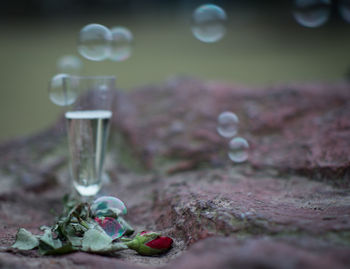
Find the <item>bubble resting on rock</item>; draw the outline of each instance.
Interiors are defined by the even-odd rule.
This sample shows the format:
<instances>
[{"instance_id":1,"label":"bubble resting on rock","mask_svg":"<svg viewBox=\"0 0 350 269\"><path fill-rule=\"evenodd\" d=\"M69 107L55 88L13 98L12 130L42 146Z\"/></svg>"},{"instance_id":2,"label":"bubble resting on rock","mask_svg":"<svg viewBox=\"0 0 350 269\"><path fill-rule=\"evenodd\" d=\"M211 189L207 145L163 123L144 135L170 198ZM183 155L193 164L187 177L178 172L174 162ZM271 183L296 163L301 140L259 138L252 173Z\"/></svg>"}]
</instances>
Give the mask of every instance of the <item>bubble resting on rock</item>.
<instances>
[{"instance_id":1,"label":"bubble resting on rock","mask_svg":"<svg viewBox=\"0 0 350 269\"><path fill-rule=\"evenodd\" d=\"M92 203L91 207L92 213L96 216L111 216L112 213L115 213L117 215L126 215L127 213L127 209L124 203L119 199L115 197L111 196L103 196L98 198Z\"/></svg>"},{"instance_id":2,"label":"bubble resting on rock","mask_svg":"<svg viewBox=\"0 0 350 269\"><path fill-rule=\"evenodd\" d=\"M119 223L118 219L109 217L96 217L95 220L103 229L106 233L106 234L110 236L113 240L122 236L126 231L125 227L120 223Z\"/></svg>"}]
</instances>

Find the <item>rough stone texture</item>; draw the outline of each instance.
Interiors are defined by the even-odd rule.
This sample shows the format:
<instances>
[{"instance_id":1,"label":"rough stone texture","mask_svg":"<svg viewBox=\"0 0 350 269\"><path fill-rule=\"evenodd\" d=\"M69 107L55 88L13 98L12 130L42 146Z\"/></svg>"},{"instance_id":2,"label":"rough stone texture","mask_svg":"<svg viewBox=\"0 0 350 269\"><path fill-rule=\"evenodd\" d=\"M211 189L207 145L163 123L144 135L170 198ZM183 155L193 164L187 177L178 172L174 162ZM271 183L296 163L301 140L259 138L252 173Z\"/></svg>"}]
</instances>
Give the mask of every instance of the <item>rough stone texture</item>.
<instances>
[{"instance_id":1,"label":"rough stone texture","mask_svg":"<svg viewBox=\"0 0 350 269\"><path fill-rule=\"evenodd\" d=\"M167 171L171 173L184 170L190 170L206 162L217 164L228 161L224 153L227 147L227 141L218 137L215 130L218 115L224 111L234 111L240 119L240 128L239 135L244 136L251 144L250 164L257 168L275 167L280 171L294 172L320 179L346 180L345 185L349 185L350 149L350 103L350 90L348 84L326 85L321 84L303 85L289 85L263 89L249 88L212 82L206 83L186 79L184 80L170 80L167 84L156 87L144 88L127 96L132 99L134 107L122 97L118 107L122 118L116 118L123 132L127 134L135 152L151 167L157 167L155 160L159 157L169 156L173 159L178 157L180 161L177 165L169 167Z\"/></svg>"},{"instance_id":2,"label":"rough stone texture","mask_svg":"<svg viewBox=\"0 0 350 269\"><path fill-rule=\"evenodd\" d=\"M62 119L50 130L31 137L10 141L0 146L0 268L97 268L144 268L141 264L151 267L176 268L348 268L350 261L350 85L341 83L337 84L287 85L263 89L256 89L213 82L203 82L191 79L170 79L165 84L136 89L133 93L116 93L115 119L106 166L110 176L100 194L115 195L125 201L129 209L128 220L139 230L157 230L173 237L175 241L173 249L162 257L143 257L127 251L108 256L78 253L57 257L41 257L34 251L20 251L9 249L18 228L22 227L39 234L38 226L52 224L61 208L61 197L72 189L67 174L67 153ZM236 166L227 159L227 140L216 134L216 121L219 113L226 110L235 112L240 118L239 135L247 138L251 146L249 162Z\"/></svg>"}]
</instances>

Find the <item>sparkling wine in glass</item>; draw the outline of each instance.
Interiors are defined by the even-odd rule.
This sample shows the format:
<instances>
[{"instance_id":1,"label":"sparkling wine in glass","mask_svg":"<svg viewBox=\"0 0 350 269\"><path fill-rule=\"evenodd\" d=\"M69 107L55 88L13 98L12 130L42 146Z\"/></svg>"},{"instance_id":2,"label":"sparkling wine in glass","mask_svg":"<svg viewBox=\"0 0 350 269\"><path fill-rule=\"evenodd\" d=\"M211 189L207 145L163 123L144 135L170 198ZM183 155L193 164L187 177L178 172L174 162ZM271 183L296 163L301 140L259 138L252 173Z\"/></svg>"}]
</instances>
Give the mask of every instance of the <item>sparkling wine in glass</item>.
<instances>
[{"instance_id":1,"label":"sparkling wine in glass","mask_svg":"<svg viewBox=\"0 0 350 269\"><path fill-rule=\"evenodd\" d=\"M102 184L103 167L106 150L110 124L113 114L111 110L111 92L114 88L115 82L115 77L109 76L102 77L98 76L93 77L75 76L70 76L65 78L64 86L69 91L73 91L79 94L73 108L64 113L67 121L67 126L69 150L69 158L70 174L76 191L83 197L94 197L99 191Z\"/></svg>"}]
</instances>

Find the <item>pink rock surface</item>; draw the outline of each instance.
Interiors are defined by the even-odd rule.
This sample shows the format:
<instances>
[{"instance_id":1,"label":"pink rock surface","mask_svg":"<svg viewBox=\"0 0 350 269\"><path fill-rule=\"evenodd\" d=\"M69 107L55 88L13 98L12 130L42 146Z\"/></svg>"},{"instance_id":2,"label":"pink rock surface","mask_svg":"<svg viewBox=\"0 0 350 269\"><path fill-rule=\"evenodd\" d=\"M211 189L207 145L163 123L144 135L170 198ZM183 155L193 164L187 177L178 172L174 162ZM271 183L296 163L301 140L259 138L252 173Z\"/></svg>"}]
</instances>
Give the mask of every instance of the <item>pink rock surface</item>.
<instances>
[{"instance_id":1,"label":"pink rock surface","mask_svg":"<svg viewBox=\"0 0 350 269\"><path fill-rule=\"evenodd\" d=\"M293 84L261 89L229 85L214 82L204 83L199 80L170 80L165 85L149 88L144 88L134 92L121 99L118 106L121 117L116 120L122 131L126 134L134 151L141 157L148 166L158 167L153 162L157 157L166 155L180 159L178 170L190 170L207 162L212 163L227 162L226 154L219 154L227 150L227 139L220 138L216 132L217 116L224 111L236 112L240 120L239 135L245 137L251 145L250 163L255 167L272 167L284 171L293 172L319 179L336 180L348 186L350 179L349 167L350 163L350 102L350 85L344 83L329 85L318 84L304 85ZM176 172L176 166L168 167L168 171ZM187 159L187 166L183 163Z\"/></svg>"},{"instance_id":2,"label":"pink rock surface","mask_svg":"<svg viewBox=\"0 0 350 269\"><path fill-rule=\"evenodd\" d=\"M350 88L348 84L321 85L289 85L263 89L253 89L214 82L205 82L189 79L172 79L161 85L140 88L130 93L118 93L114 111L117 116L111 137L110 152L105 163L111 180L101 191L101 195L114 195L124 201L128 209L127 219L138 231L145 230L161 231L174 239L174 249L160 257L144 257L128 251L106 256L78 253L56 257L41 257L34 251L20 251L7 249L13 243L17 228L22 227L39 234L38 226L53 224L62 206L61 197L72 189L67 172L66 146L61 121L56 127L35 136L14 140L0 146L0 267L7 268L143 268L141 264L151 267L175 268L346 268L350 263L350 194L349 190L350 144ZM240 117L239 135L245 137L251 145L249 161L241 165L234 165L227 157L227 141L216 133L217 116L224 111L233 111Z\"/></svg>"}]
</instances>

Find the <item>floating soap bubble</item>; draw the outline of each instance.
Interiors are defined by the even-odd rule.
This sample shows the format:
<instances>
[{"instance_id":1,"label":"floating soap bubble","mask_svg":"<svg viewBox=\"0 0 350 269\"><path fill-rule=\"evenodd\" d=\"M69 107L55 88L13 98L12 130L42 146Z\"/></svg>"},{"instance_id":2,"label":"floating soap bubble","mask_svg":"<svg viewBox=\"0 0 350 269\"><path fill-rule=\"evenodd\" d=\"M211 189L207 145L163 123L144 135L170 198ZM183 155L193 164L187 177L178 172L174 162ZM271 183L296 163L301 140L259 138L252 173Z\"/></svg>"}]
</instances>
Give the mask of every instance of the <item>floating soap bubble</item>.
<instances>
[{"instance_id":1,"label":"floating soap bubble","mask_svg":"<svg viewBox=\"0 0 350 269\"><path fill-rule=\"evenodd\" d=\"M79 57L72 55L65 55L58 59L57 64L57 68L60 73L72 74L76 75L80 73L83 66L83 64Z\"/></svg>"},{"instance_id":2,"label":"floating soap bubble","mask_svg":"<svg viewBox=\"0 0 350 269\"><path fill-rule=\"evenodd\" d=\"M247 141L243 138L239 137L236 137L229 142L229 150L228 155L230 159L234 162L239 163L246 161L248 159L248 155L249 145Z\"/></svg>"},{"instance_id":3,"label":"floating soap bubble","mask_svg":"<svg viewBox=\"0 0 350 269\"><path fill-rule=\"evenodd\" d=\"M192 19L192 32L195 37L199 40L203 42L210 43L216 42L223 38L226 32L226 21L227 17L225 11L221 7L211 4L206 4L201 6L200 6L193 12Z\"/></svg>"},{"instance_id":4,"label":"floating soap bubble","mask_svg":"<svg viewBox=\"0 0 350 269\"><path fill-rule=\"evenodd\" d=\"M132 34L127 28L123 27L115 27L111 29L111 31L112 37L110 49L110 54L109 59L113 61L123 61L127 59L131 56L132 48L133 36Z\"/></svg>"},{"instance_id":5,"label":"floating soap bubble","mask_svg":"<svg viewBox=\"0 0 350 269\"><path fill-rule=\"evenodd\" d=\"M109 217L96 217L95 220L103 229L106 233L106 234L110 236L113 240L121 237L126 231L125 227L118 222L118 219Z\"/></svg>"},{"instance_id":6,"label":"floating soap bubble","mask_svg":"<svg viewBox=\"0 0 350 269\"><path fill-rule=\"evenodd\" d=\"M340 0L338 6L339 12L341 16L346 22L350 23L350 0Z\"/></svg>"},{"instance_id":7,"label":"floating soap bubble","mask_svg":"<svg viewBox=\"0 0 350 269\"><path fill-rule=\"evenodd\" d=\"M227 112L225 112L221 113L218 117L217 132L222 136L226 138L229 138L235 136L237 133L239 121L238 117L234 113L225 111Z\"/></svg>"},{"instance_id":8,"label":"floating soap bubble","mask_svg":"<svg viewBox=\"0 0 350 269\"><path fill-rule=\"evenodd\" d=\"M61 73L54 76L51 80L49 84L49 97L51 101L55 104L59 106L67 106L71 105L76 101L77 97L77 93L73 91L68 89L68 87L65 87L64 83L66 83L64 79L70 77L68 76L70 75Z\"/></svg>"},{"instance_id":9,"label":"floating soap bubble","mask_svg":"<svg viewBox=\"0 0 350 269\"><path fill-rule=\"evenodd\" d=\"M322 25L328 21L330 14L330 10L331 0L294 0L293 16L298 23L303 26L313 28L318 27Z\"/></svg>"},{"instance_id":10,"label":"floating soap bubble","mask_svg":"<svg viewBox=\"0 0 350 269\"><path fill-rule=\"evenodd\" d=\"M127 209L124 203L119 199L115 197L109 196L103 196L99 198L98 198L92 203L91 208L92 213L96 216L102 216L109 217L115 215L119 216L120 215L124 215L127 213Z\"/></svg>"},{"instance_id":11,"label":"floating soap bubble","mask_svg":"<svg viewBox=\"0 0 350 269\"><path fill-rule=\"evenodd\" d=\"M108 58L110 53L110 44L112 37L111 31L106 27L102 25L98 24L89 24L82 28L79 34L78 41L78 50L81 55L87 59L95 61L100 61L104 60Z\"/></svg>"}]
</instances>

